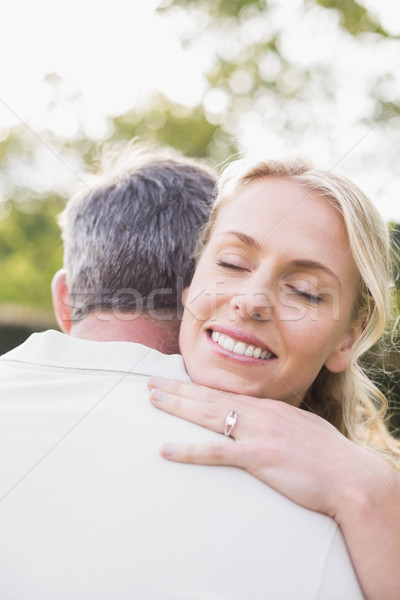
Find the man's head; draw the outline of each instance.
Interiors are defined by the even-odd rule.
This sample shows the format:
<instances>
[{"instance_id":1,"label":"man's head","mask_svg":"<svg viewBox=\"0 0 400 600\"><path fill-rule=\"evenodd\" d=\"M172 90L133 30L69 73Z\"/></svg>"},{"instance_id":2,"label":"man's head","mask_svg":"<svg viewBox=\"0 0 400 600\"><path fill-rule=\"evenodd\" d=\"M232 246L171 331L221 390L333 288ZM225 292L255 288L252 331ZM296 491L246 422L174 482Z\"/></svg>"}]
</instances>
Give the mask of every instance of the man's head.
<instances>
[{"instance_id":1,"label":"man's head","mask_svg":"<svg viewBox=\"0 0 400 600\"><path fill-rule=\"evenodd\" d=\"M152 151L131 145L110 162L109 154L103 157L102 173L94 177L71 198L60 217L64 247L64 270L57 275L53 283L53 295L56 312L64 330L69 332L90 316L108 314L120 319L126 325L130 315L143 315L153 320L158 327L164 328L172 327L180 310L180 297L182 289L190 283L194 267L194 250L200 230L207 220L211 207L215 178L211 169L198 161L181 157L169 150Z\"/></svg>"}]
</instances>

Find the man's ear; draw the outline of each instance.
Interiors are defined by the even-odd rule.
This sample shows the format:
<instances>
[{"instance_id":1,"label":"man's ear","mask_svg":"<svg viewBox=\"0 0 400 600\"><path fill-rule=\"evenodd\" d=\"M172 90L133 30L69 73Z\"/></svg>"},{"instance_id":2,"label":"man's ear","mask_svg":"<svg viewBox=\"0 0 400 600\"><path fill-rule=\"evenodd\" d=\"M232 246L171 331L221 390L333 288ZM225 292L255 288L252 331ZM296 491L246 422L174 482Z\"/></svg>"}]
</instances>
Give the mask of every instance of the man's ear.
<instances>
[{"instance_id":1,"label":"man's ear","mask_svg":"<svg viewBox=\"0 0 400 600\"><path fill-rule=\"evenodd\" d=\"M54 312L59 326L62 331L68 334L71 329L71 315L70 302L65 269L59 269L54 276L52 280L51 287Z\"/></svg>"},{"instance_id":2,"label":"man's ear","mask_svg":"<svg viewBox=\"0 0 400 600\"><path fill-rule=\"evenodd\" d=\"M339 373L345 371L350 364L352 353L352 349L354 344L361 334L363 328L363 324L359 322L355 322L345 333L335 348L324 363L324 365L331 373Z\"/></svg>"}]
</instances>

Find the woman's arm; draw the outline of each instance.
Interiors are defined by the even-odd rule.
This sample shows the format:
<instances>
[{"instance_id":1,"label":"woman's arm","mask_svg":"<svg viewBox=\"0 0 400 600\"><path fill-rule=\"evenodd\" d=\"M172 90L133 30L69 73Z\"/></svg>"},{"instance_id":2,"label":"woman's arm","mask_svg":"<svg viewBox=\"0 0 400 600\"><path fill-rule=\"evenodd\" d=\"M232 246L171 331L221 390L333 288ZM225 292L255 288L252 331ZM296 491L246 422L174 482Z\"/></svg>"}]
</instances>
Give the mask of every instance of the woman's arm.
<instances>
[{"instance_id":1,"label":"woman's arm","mask_svg":"<svg viewBox=\"0 0 400 600\"><path fill-rule=\"evenodd\" d=\"M230 465L242 468L302 506L329 515L337 521L343 532L358 576L367 599L398 600L400 587L400 481L395 472L381 459L371 452L349 441L327 422L316 415L278 401L237 395L214 390L194 384L153 378L149 383L153 405L167 412L220 433L224 432L226 418L232 409L239 414L230 439L223 438L217 442L205 444L166 444L160 451L167 460L213 465Z\"/></svg>"}]
</instances>

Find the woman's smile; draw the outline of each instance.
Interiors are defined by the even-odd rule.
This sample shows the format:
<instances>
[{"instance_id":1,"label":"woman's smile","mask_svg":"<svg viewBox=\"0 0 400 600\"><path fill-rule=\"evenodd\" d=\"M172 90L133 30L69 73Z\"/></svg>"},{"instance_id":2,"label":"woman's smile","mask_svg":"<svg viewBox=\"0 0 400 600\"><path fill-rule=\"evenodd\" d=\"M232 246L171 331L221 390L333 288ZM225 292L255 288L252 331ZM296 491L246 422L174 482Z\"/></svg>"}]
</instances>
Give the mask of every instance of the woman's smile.
<instances>
[{"instance_id":1,"label":"woman's smile","mask_svg":"<svg viewBox=\"0 0 400 600\"><path fill-rule=\"evenodd\" d=\"M208 338L212 344L213 349L223 355L234 360L238 360L246 362L250 364L261 364L265 361L269 361L277 358L270 348L265 346L263 342L254 336L239 330L220 326L216 326L211 329L206 330Z\"/></svg>"}]
</instances>

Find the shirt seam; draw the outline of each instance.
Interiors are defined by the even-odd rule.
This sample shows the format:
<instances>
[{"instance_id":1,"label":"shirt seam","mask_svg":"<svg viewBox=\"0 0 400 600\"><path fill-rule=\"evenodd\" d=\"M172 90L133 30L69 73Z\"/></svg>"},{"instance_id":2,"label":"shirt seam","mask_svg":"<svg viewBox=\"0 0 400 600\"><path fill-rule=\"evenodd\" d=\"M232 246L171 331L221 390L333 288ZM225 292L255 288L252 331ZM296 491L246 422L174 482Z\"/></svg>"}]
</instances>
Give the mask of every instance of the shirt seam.
<instances>
[{"instance_id":1,"label":"shirt seam","mask_svg":"<svg viewBox=\"0 0 400 600\"><path fill-rule=\"evenodd\" d=\"M109 373L133 375L138 375L144 377L148 377L150 376L144 373L131 370L122 370L105 368L90 368L75 366L69 366L57 365L45 363L38 363L27 361L12 359L4 359L0 361L0 364L9 363L12 365L18 364L19 365L29 365L40 368L69 371L78 371L100 373Z\"/></svg>"}]
</instances>

